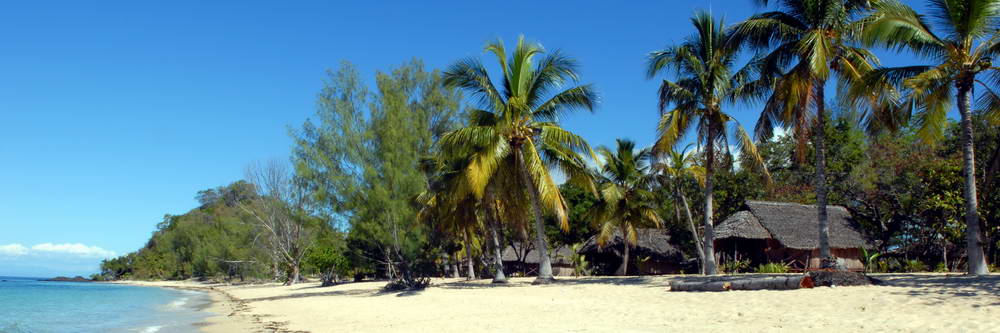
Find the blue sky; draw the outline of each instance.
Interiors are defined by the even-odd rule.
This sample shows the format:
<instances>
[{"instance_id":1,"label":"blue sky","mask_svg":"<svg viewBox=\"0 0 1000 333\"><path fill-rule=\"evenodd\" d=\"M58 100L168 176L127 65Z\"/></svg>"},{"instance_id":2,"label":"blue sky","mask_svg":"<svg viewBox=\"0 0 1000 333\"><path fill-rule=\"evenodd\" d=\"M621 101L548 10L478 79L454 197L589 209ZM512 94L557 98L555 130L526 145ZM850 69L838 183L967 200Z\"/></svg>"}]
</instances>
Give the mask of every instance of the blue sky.
<instances>
[{"instance_id":1,"label":"blue sky","mask_svg":"<svg viewBox=\"0 0 1000 333\"><path fill-rule=\"evenodd\" d=\"M688 19L696 9L709 9L733 23L757 11L750 0L724 1L567 1L563 2L395 1L333 2L177 1L163 2L123 1L10 2L0 8L0 157L0 185L0 275L90 274L103 255L128 253L142 246L164 214L181 214L196 206L194 192L238 180L247 162L289 156L288 126L297 127L314 112L314 97L321 86L325 71L345 59L355 63L366 77L417 56L431 68L441 68L465 56L481 56L484 43L499 37L512 44L520 33L550 49L560 49L580 60L583 81L596 84L602 100L596 115L575 115L564 120L565 126L585 136L594 145L612 145L618 135L646 144L653 140L656 118L656 80L644 79L645 54L681 39L693 31ZM753 112L737 112L738 118L748 128L757 120Z\"/></svg>"}]
</instances>

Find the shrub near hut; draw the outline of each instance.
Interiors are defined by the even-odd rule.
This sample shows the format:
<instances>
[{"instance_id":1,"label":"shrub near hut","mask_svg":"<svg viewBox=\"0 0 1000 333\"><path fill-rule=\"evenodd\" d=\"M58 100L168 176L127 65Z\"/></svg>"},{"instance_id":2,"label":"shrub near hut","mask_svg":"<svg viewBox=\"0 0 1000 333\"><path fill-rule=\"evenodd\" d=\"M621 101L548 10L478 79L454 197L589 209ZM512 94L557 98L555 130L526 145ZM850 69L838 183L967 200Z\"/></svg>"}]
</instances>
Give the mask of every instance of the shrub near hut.
<instances>
[{"instance_id":1,"label":"shrub near hut","mask_svg":"<svg viewBox=\"0 0 1000 333\"><path fill-rule=\"evenodd\" d=\"M756 267L754 271L756 273L789 273L791 266L785 263L766 263L768 264L763 264Z\"/></svg>"}]
</instances>

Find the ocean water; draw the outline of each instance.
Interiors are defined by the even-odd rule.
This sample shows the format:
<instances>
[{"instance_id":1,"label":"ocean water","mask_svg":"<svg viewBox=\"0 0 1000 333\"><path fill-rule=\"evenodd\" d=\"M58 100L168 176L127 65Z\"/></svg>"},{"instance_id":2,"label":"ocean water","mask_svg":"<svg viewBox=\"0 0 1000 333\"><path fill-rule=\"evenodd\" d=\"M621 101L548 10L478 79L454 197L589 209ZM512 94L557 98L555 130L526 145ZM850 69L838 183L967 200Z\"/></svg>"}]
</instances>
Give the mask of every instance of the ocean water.
<instances>
[{"instance_id":1,"label":"ocean water","mask_svg":"<svg viewBox=\"0 0 1000 333\"><path fill-rule=\"evenodd\" d=\"M27 278L0 277L0 333L51 333L100 332L144 332L153 333L197 332L197 324L203 321L210 313L203 311L211 301L204 292L96 283L50 282Z\"/></svg>"}]
</instances>

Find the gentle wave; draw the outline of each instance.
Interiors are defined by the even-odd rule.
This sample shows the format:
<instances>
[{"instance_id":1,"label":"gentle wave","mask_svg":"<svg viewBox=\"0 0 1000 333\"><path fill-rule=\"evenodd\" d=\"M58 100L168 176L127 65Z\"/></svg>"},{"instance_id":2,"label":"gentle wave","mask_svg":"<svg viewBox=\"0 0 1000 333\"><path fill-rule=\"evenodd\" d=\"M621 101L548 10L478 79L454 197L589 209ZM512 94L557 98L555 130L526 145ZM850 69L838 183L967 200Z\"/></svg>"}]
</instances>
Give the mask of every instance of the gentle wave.
<instances>
[{"instance_id":1,"label":"gentle wave","mask_svg":"<svg viewBox=\"0 0 1000 333\"><path fill-rule=\"evenodd\" d=\"M159 331L162 327L163 326L151 326L147 327L140 332L144 333L154 333Z\"/></svg>"},{"instance_id":2,"label":"gentle wave","mask_svg":"<svg viewBox=\"0 0 1000 333\"><path fill-rule=\"evenodd\" d=\"M185 297L184 297L167 304L167 308L171 310L179 310L183 308L188 302L189 298Z\"/></svg>"}]
</instances>

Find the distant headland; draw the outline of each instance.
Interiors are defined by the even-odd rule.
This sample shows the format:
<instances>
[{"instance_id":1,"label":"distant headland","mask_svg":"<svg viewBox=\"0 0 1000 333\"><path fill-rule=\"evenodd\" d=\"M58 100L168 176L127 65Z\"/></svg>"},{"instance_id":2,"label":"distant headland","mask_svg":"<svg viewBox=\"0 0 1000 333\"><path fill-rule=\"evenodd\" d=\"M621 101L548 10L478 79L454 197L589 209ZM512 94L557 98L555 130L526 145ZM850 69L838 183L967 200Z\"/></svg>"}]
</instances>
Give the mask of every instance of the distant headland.
<instances>
[{"instance_id":1,"label":"distant headland","mask_svg":"<svg viewBox=\"0 0 1000 333\"><path fill-rule=\"evenodd\" d=\"M77 276L70 278L71 277L59 276L58 277L47 279L40 280L40 281L61 282L94 282L94 280L82 277L83 276Z\"/></svg>"}]
</instances>

